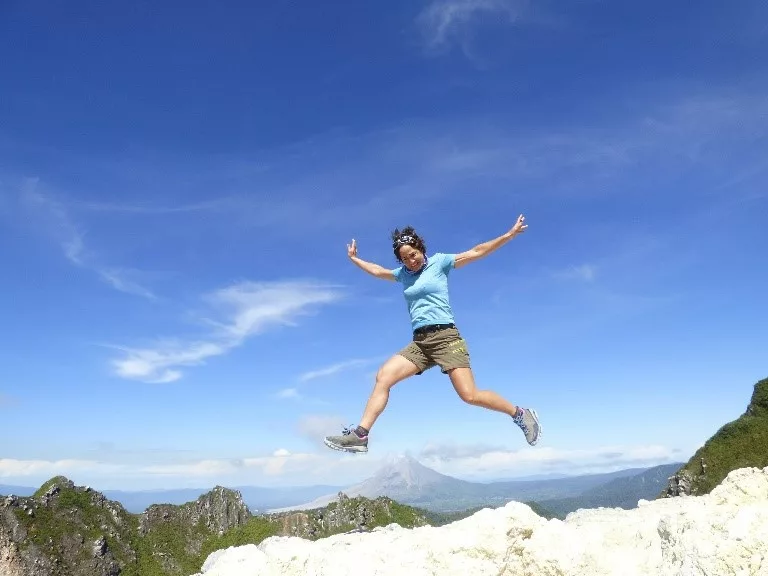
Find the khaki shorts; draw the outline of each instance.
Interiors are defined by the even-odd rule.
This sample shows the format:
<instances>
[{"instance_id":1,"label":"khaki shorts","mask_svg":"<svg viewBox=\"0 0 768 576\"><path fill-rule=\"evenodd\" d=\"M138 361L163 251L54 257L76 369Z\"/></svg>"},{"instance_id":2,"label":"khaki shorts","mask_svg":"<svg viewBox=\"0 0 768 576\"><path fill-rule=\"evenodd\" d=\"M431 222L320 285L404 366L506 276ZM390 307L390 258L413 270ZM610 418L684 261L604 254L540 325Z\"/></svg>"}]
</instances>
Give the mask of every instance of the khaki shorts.
<instances>
[{"instance_id":1,"label":"khaki shorts","mask_svg":"<svg viewBox=\"0 0 768 576\"><path fill-rule=\"evenodd\" d=\"M413 341L397 353L415 364L418 368L420 374L436 365L440 366L442 372L447 373L450 369L470 367L470 358L466 343L456 328L445 328L440 330L414 335Z\"/></svg>"}]
</instances>

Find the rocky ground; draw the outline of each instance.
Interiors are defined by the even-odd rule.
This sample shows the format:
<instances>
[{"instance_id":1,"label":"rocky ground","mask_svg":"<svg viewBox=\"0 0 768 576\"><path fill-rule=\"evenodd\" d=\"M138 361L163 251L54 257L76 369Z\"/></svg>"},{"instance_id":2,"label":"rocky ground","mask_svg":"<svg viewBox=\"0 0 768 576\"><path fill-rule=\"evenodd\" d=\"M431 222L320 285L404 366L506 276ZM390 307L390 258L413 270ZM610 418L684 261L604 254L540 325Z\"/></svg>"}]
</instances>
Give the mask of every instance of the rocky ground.
<instances>
[{"instance_id":1,"label":"rocky ground","mask_svg":"<svg viewBox=\"0 0 768 576\"><path fill-rule=\"evenodd\" d=\"M748 576L768 576L768 468L746 468L731 472L723 483L707 495L644 501L634 510L612 509L581 510L568 516L565 521L542 519L524 504L513 502L501 508L483 510L466 519L441 527L418 527L409 530L393 525L363 534L345 534L314 541L293 537L271 537L261 543L214 552L195 576L354 576L449 575L476 576L722 576L728 574Z\"/></svg>"}]
</instances>

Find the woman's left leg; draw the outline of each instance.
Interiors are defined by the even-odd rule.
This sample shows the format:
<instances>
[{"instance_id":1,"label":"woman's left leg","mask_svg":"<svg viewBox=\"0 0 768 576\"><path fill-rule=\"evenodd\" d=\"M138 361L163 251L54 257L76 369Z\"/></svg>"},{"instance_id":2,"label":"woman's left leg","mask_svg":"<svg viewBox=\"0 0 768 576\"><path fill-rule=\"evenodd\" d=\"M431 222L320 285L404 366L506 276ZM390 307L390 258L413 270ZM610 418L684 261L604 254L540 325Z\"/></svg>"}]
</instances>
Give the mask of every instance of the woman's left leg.
<instances>
[{"instance_id":1,"label":"woman's left leg","mask_svg":"<svg viewBox=\"0 0 768 576\"><path fill-rule=\"evenodd\" d=\"M449 377L456 391L461 399L465 402L469 404L508 414L510 417L515 417L518 408L495 392L490 390L478 390L474 378L471 368L467 367L461 367L448 370Z\"/></svg>"},{"instance_id":2,"label":"woman's left leg","mask_svg":"<svg viewBox=\"0 0 768 576\"><path fill-rule=\"evenodd\" d=\"M487 390L477 390L471 368L465 367L457 367L446 371L455 389L462 400L472 405L479 406L510 415L515 423L521 428L528 443L533 446L538 442L541 432L541 427L536 411L515 406L493 391Z\"/></svg>"},{"instance_id":3,"label":"woman's left leg","mask_svg":"<svg viewBox=\"0 0 768 576\"><path fill-rule=\"evenodd\" d=\"M450 380L461 399L469 404L508 414L524 433L526 440L530 445L534 445L538 442L541 432L541 427L536 410L515 406L495 392L490 390L478 390L474 378L471 368L469 354L466 343L456 329L444 331L435 335L429 343L430 353L443 372L449 375Z\"/></svg>"}]
</instances>

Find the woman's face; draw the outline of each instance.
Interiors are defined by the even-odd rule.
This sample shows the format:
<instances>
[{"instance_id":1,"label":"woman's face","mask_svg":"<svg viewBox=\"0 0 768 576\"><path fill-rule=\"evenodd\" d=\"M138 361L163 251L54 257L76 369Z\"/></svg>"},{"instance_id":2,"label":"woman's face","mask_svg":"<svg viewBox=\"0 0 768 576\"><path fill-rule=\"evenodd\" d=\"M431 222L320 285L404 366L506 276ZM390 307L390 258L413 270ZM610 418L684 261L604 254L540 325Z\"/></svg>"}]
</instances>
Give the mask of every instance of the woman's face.
<instances>
[{"instance_id":1,"label":"woman's face","mask_svg":"<svg viewBox=\"0 0 768 576\"><path fill-rule=\"evenodd\" d=\"M399 250L399 255L401 260L408 269L412 271L418 271L423 265L425 260L422 252L409 245L403 245Z\"/></svg>"}]
</instances>

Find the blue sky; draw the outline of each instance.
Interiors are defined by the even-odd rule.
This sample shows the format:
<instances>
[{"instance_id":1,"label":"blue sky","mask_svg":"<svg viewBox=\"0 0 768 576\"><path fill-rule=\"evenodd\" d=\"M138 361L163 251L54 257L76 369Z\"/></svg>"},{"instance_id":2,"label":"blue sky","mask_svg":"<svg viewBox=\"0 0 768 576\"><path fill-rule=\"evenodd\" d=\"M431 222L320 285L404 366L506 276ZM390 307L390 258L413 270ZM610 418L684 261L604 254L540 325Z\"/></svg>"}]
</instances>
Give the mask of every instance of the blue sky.
<instances>
[{"instance_id":1,"label":"blue sky","mask_svg":"<svg viewBox=\"0 0 768 576\"><path fill-rule=\"evenodd\" d=\"M0 9L0 73L4 86L0 114L0 255L5 263L0 304L0 483L36 485L57 473L103 489L227 485L348 484L368 476L390 454L408 452L439 471L469 479L507 478L547 472L582 473L684 460L723 424L742 414L756 381L768 376L766 184L768 149L768 13L763 2L604 2L422 0L381 3L133 3L122 5L10 2ZM505 232L523 212L528 232L486 259L451 274L451 296L460 329L468 341L478 385L539 411L546 435L533 449L505 416L463 404L437 369L398 385L372 434L370 454L346 457L322 447L321 438L359 420L378 364L410 341L409 322L398 286L368 277L346 259L346 243L355 237L362 257L393 268L389 230L412 223L426 239L429 252L458 252Z\"/></svg>"}]
</instances>

